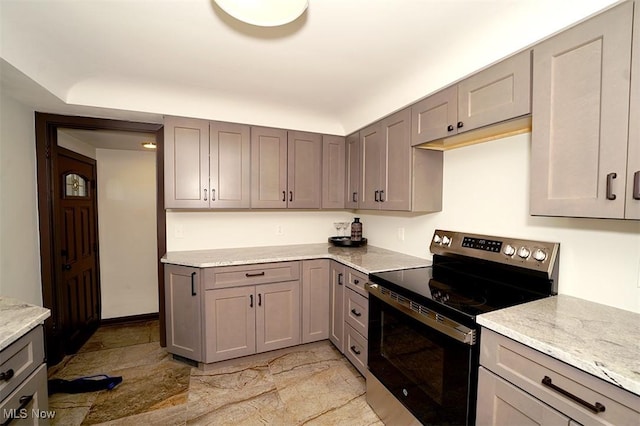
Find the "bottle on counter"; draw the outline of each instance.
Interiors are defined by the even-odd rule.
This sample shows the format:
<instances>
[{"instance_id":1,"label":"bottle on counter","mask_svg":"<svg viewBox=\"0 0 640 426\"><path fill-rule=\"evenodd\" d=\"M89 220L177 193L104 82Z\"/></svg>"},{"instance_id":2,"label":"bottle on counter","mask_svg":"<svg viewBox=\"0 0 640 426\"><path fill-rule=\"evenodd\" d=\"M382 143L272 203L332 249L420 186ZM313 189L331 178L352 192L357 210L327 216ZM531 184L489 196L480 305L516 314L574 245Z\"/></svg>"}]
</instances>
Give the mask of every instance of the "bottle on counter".
<instances>
[{"instance_id":1,"label":"bottle on counter","mask_svg":"<svg viewBox=\"0 0 640 426\"><path fill-rule=\"evenodd\" d=\"M361 223L359 218L355 217L351 225L351 240L354 241L361 241L362 239L362 223Z\"/></svg>"}]
</instances>

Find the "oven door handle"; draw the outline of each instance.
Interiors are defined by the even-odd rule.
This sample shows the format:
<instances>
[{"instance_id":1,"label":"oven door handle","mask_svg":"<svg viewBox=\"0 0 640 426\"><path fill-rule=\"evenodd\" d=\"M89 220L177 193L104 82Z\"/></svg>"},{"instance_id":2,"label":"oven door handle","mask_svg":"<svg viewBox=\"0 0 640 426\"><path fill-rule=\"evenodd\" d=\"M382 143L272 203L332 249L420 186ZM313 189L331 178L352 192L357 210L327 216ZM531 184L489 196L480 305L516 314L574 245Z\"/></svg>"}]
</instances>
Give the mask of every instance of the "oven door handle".
<instances>
[{"instance_id":1,"label":"oven door handle","mask_svg":"<svg viewBox=\"0 0 640 426\"><path fill-rule=\"evenodd\" d=\"M470 345L476 345L476 331L431 310L391 291L377 284L366 283L365 286L369 293L381 301L397 309L425 325L450 337L460 342Z\"/></svg>"}]
</instances>

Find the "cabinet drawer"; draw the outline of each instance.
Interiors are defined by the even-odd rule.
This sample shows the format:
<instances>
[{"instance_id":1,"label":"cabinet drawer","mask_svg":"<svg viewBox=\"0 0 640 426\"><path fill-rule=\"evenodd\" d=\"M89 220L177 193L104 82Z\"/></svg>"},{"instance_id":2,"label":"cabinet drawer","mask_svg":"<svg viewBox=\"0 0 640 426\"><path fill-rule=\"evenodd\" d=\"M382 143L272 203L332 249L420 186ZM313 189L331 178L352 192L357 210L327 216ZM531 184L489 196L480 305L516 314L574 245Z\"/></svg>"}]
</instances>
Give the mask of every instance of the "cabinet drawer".
<instances>
[{"instance_id":1,"label":"cabinet drawer","mask_svg":"<svg viewBox=\"0 0 640 426\"><path fill-rule=\"evenodd\" d=\"M41 363L34 373L33 373L24 381L5 399L0 402L0 423L5 424L12 415L11 425L47 425L50 423L47 417L48 413L47 373L46 364Z\"/></svg>"},{"instance_id":2,"label":"cabinet drawer","mask_svg":"<svg viewBox=\"0 0 640 426\"><path fill-rule=\"evenodd\" d=\"M367 350L368 344L367 339L357 332L354 328L347 324L345 327L345 355L361 374L365 377L367 368Z\"/></svg>"},{"instance_id":3,"label":"cabinet drawer","mask_svg":"<svg viewBox=\"0 0 640 426\"><path fill-rule=\"evenodd\" d=\"M0 401L3 400L41 364L44 360L43 335L42 326L38 326L0 352L0 374L4 374L5 379L9 375L9 379L0 380Z\"/></svg>"},{"instance_id":4,"label":"cabinet drawer","mask_svg":"<svg viewBox=\"0 0 640 426\"><path fill-rule=\"evenodd\" d=\"M601 380L585 372L510 339L486 329L482 329L482 341L480 362L483 366L569 417L582 424L610 425L636 425L640 416L640 397ZM601 404L606 408L597 414L542 382L545 377L550 378L552 385L556 386L592 405Z\"/></svg>"},{"instance_id":5,"label":"cabinet drawer","mask_svg":"<svg viewBox=\"0 0 640 426\"><path fill-rule=\"evenodd\" d=\"M348 275L347 283L347 287L355 291L368 299L368 293L365 288L365 284L368 280L368 277L366 275L359 272L351 269L347 269L347 277Z\"/></svg>"},{"instance_id":6,"label":"cabinet drawer","mask_svg":"<svg viewBox=\"0 0 640 426\"><path fill-rule=\"evenodd\" d=\"M346 296L345 303L345 321L357 331L364 336L368 336L368 299L348 288L344 296Z\"/></svg>"},{"instance_id":7,"label":"cabinet drawer","mask_svg":"<svg viewBox=\"0 0 640 426\"><path fill-rule=\"evenodd\" d=\"M205 269L205 288L210 289L227 288L232 287L298 280L300 275L300 262L294 262L268 263L212 268Z\"/></svg>"}]
</instances>

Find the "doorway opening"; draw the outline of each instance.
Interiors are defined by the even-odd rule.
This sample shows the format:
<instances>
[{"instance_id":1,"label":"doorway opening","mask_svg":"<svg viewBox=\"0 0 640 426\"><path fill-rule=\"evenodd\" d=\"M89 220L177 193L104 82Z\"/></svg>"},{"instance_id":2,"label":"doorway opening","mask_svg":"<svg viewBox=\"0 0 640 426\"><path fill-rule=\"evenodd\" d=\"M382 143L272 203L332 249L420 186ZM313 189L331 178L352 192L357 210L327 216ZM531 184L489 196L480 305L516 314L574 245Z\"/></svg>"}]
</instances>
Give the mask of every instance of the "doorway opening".
<instances>
[{"instance_id":1,"label":"doorway opening","mask_svg":"<svg viewBox=\"0 0 640 426\"><path fill-rule=\"evenodd\" d=\"M51 310L51 316L45 323L45 339L47 347L47 361L50 366L58 363L66 353L72 353L86 340L101 322L101 299L94 300L89 297L96 287L99 291L99 279L92 281L88 272L73 279L75 293L69 291L70 270L76 270L75 263L69 261L69 251L65 245L69 238L65 233L61 216L73 217L68 209L62 209L64 192L59 161L70 154L90 161L85 156L69 151L59 144L59 131L99 130L129 132L149 135L156 140L155 171L155 204L157 250L155 260L157 271L158 295L157 305L160 319L160 344L165 346L164 319L164 302L160 295L164 294L164 273L160 258L166 250L166 230L164 206L163 129L162 124L132 122L115 120L36 113L36 139L38 198L43 305ZM87 243L87 239L77 239L79 243L94 250L99 260L99 236L95 236L95 245ZM75 182L74 176L84 176L66 167L66 176L70 176L71 188ZM86 177L86 186L95 192L96 180ZM81 218L77 223L81 225L85 213L78 213ZM90 302L88 307L82 306L84 301ZM78 187L82 179L77 178ZM76 196L73 200L81 200Z\"/></svg>"}]
</instances>

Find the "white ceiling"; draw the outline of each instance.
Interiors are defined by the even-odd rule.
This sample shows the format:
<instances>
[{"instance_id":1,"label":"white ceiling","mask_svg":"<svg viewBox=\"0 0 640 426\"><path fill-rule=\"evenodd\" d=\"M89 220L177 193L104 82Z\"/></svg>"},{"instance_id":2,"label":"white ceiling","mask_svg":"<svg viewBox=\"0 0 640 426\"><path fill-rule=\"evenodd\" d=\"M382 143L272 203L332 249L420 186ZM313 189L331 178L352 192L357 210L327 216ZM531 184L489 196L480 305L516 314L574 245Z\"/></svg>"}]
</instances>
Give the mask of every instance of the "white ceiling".
<instances>
[{"instance_id":1,"label":"white ceiling","mask_svg":"<svg viewBox=\"0 0 640 426\"><path fill-rule=\"evenodd\" d=\"M71 107L78 112L101 116L118 115L157 121L164 115L177 115L339 134L347 134L489 64L539 40L615 2L611 0L310 0L308 11L292 24L275 28L261 28L243 24L226 15L212 0L0 0L0 49L3 90L30 104L46 104L48 109Z\"/></svg>"}]
</instances>

